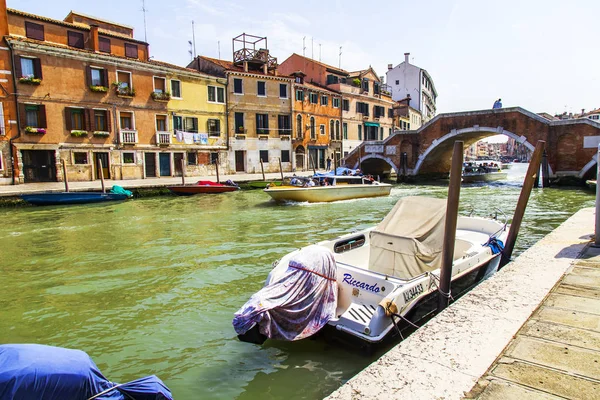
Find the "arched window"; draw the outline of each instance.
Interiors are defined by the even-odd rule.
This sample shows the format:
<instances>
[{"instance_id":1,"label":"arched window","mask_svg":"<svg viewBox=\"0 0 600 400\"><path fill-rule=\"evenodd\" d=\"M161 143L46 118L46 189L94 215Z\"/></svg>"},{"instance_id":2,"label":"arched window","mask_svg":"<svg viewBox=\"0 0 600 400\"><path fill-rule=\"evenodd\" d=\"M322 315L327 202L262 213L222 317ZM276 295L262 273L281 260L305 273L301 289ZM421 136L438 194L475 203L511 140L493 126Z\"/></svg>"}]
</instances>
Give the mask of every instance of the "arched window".
<instances>
[{"instance_id":1,"label":"arched window","mask_svg":"<svg viewBox=\"0 0 600 400\"><path fill-rule=\"evenodd\" d=\"M330 125L329 129L330 137L331 140L334 140L334 121L332 120L330 120Z\"/></svg>"},{"instance_id":2,"label":"arched window","mask_svg":"<svg viewBox=\"0 0 600 400\"><path fill-rule=\"evenodd\" d=\"M312 117L310 119L310 131L311 139L316 139L316 130L315 119L316 118Z\"/></svg>"},{"instance_id":3,"label":"arched window","mask_svg":"<svg viewBox=\"0 0 600 400\"><path fill-rule=\"evenodd\" d=\"M340 133L340 121L336 121L335 132L335 136L336 140L341 140Z\"/></svg>"},{"instance_id":4,"label":"arched window","mask_svg":"<svg viewBox=\"0 0 600 400\"><path fill-rule=\"evenodd\" d=\"M304 128L302 122L302 116L299 114L298 113L296 122L297 126L297 138L303 138Z\"/></svg>"}]
</instances>

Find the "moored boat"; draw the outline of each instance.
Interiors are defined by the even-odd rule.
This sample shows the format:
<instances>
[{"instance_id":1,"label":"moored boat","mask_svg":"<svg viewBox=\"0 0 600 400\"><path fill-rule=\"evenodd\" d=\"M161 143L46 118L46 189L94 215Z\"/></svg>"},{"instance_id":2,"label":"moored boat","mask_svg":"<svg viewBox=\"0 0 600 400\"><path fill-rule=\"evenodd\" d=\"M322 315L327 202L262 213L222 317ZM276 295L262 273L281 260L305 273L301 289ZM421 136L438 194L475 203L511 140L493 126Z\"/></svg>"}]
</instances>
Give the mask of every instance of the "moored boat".
<instances>
[{"instance_id":1,"label":"moored boat","mask_svg":"<svg viewBox=\"0 0 600 400\"><path fill-rule=\"evenodd\" d=\"M408 197L400 200L385 218L375 227L345 235L291 252L278 261L268 277L265 286L248 301L235 315L233 324L240 340L261 343L267 339L298 340L322 331L351 338L364 345L379 343L394 332L417 322L430 312L428 306L438 293L446 209L446 200L421 197ZM471 287L497 270L500 260L500 252L507 235L506 224L496 220L462 216L458 219L452 271L453 294Z\"/></svg>"},{"instance_id":2,"label":"moored boat","mask_svg":"<svg viewBox=\"0 0 600 400\"><path fill-rule=\"evenodd\" d=\"M20 198L29 203L35 205L69 205L80 204L97 203L111 201L121 201L132 197L132 193L118 186L114 186L110 192L54 192L26 194L20 195Z\"/></svg>"},{"instance_id":3,"label":"moored boat","mask_svg":"<svg viewBox=\"0 0 600 400\"><path fill-rule=\"evenodd\" d=\"M276 180L272 181L252 181L248 183L248 186L255 189L264 189L268 186L281 186L282 182L281 180Z\"/></svg>"},{"instance_id":4,"label":"moored boat","mask_svg":"<svg viewBox=\"0 0 600 400\"><path fill-rule=\"evenodd\" d=\"M186 185L182 185L168 186L167 188L172 192L178 195L183 195L185 196L205 193L203 194L212 194L230 192L234 191L239 190L239 186L232 182L233 181L228 181L223 184L221 183L209 181L199 181L194 184Z\"/></svg>"},{"instance_id":5,"label":"moored boat","mask_svg":"<svg viewBox=\"0 0 600 400\"><path fill-rule=\"evenodd\" d=\"M463 164L462 178L462 182L466 183L481 182L488 182L506 179L508 175L505 171L504 173L501 168L495 163L487 164L489 163L471 162Z\"/></svg>"},{"instance_id":6,"label":"moored boat","mask_svg":"<svg viewBox=\"0 0 600 400\"><path fill-rule=\"evenodd\" d=\"M596 190L597 181L595 179L593 180L586 180L586 185L589 189Z\"/></svg>"},{"instance_id":7,"label":"moored boat","mask_svg":"<svg viewBox=\"0 0 600 400\"><path fill-rule=\"evenodd\" d=\"M325 174L312 177L286 177L280 186L270 186L263 190L277 202L292 201L299 202L328 202L360 198L387 196L390 194L392 185L385 183L381 183L370 178L362 176L336 175L325 175Z\"/></svg>"}]
</instances>

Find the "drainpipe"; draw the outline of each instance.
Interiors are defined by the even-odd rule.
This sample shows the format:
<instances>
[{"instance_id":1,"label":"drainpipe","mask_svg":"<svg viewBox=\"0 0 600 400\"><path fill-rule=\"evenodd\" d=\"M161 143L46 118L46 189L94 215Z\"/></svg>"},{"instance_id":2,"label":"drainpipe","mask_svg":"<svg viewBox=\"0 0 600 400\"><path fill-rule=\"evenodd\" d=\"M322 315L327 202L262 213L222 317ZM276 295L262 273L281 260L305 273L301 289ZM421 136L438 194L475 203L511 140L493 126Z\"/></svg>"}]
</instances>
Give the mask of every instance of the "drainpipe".
<instances>
[{"instance_id":1,"label":"drainpipe","mask_svg":"<svg viewBox=\"0 0 600 400\"><path fill-rule=\"evenodd\" d=\"M14 156L13 149L13 140L17 139L21 136L20 115L20 111L18 103L18 92L16 83L15 64L14 53L12 44L7 40L5 40L9 49L12 66L11 71L13 82L13 87L15 99L16 116L17 128L17 134L9 139L9 148L12 167L12 184L16 186L15 167L16 161Z\"/></svg>"}]
</instances>

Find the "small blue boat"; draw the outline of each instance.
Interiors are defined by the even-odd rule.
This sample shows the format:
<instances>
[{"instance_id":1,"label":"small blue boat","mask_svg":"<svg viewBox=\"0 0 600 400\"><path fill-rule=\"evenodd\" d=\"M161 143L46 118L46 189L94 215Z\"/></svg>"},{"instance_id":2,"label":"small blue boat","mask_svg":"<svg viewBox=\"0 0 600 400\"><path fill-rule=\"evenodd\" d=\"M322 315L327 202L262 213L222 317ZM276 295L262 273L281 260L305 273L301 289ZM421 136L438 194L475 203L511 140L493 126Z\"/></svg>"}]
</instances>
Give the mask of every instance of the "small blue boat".
<instances>
[{"instance_id":1,"label":"small blue boat","mask_svg":"<svg viewBox=\"0 0 600 400\"><path fill-rule=\"evenodd\" d=\"M53 192L30 194L25 194L19 195L23 200L34 205L66 205L81 204L96 203L110 201L121 201L132 197L132 193L118 186L114 186L112 190L106 193L100 192L61 192L51 193Z\"/></svg>"}]
</instances>

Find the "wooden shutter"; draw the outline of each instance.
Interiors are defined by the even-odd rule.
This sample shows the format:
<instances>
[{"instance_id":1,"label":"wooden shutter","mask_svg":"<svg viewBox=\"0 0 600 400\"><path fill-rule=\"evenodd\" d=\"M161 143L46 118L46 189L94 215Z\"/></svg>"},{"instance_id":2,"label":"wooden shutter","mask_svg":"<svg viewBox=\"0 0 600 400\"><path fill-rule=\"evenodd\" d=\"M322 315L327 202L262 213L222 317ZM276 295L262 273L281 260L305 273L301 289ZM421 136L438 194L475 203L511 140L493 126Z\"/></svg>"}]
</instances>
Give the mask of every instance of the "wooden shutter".
<instances>
[{"instance_id":1,"label":"wooden shutter","mask_svg":"<svg viewBox=\"0 0 600 400\"><path fill-rule=\"evenodd\" d=\"M26 109L25 104L22 104L22 103L17 106L19 106L19 110L20 116L19 115L20 128L23 129L27 126L26 113Z\"/></svg>"},{"instance_id":2,"label":"wooden shutter","mask_svg":"<svg viewBox=\"0 0 600 400\"><path fill-rule=\"evenodd\" d=\"M102 83L105 87L109 87L108 69L106 68L105 67L102 71L103 82Z\"/></svg>"},{"instance_id":3,"label":"wooden shutter","mask_svg":"<svg viewBox=\"0 0 600 400\"><path fill-rule=\"evenodd\" d=\"M111 114L110 110L106 110L105 113L106 119L106 131L111 132L112 132L111 119Z\"/></svg>"},{"instance_id":4,"label":"wooden shutter","mask_svg":"<svg viewBox=\"0 0 600 400\"><path fill-rule=\"evenodd\" d=\"M361 103L359 102L357 102L356 105L356 112L360 112L359 113L361 112L361 108L360 107Z\"/></svg>"},{"instance_id":5,"label":"wooden shutter","mask_svg":"<svg viewBox=\"0 0 600 400\"><path fill-rule=\"evenodd\" d=\"M88 109L85 109L84 112L84 130L89 131L93 131L92 125L92 121L91 114L90 116L92 110Z\"/></svg>"},{"instance_id":6,"label":"wooden shutter","mask_svg":"<svg viewBox=\"0 0 600 400\"><path fill-rule=\"evenodd\" d=\"M264 115L265 119L264 123L265 125L264 127L266 130L267 135L269 133L268 129L269 127L269 123L268 114L266 114Z\"/></svg>"},{"instance_id":7,"label":"wooden shutter","mask_svg":"<svg viewBox=\"0 0 600 400\"><path fill-rule=\"evenodd\" d=\"M85 72L86 74L86 83L88 87L92 85L91 68L90 66L86 66Z\"/></svg>"},{"instance_id":8,"label":"wooden shutter","mask_svg":"<svg viewBox=\"0 0 600 400\"><path fill-rule=\"evenodd\" d=\"M14 66L17 78L17 79L21 77L22 77L21 58L20 56L16 56L15 59L15 64Z\"/></svg>"},{"instance_id":9,"label":"wooden shutter","mask_svg":"<svg viewBox=\"0 0 600 400\"><path fill-rule=\"evenodd\" d=\"M65 122L65 124L66 130L71 131L72 129L72 112L71 108L66 107L64 110Z\"/></svg>"},{"instance_id":10,"label":"wooden shutter","mask_svg":"<svg viewBox=\"0 0 600 400\"><path fill-rule=\"evenodd\" d=\"M39 124L41 128L47 128L46 110L45 105L39 105L38 112L38 118Z\"/></svg>"},{"instance_id":11,"label":"wooden shutter","mask_svg":"<svg viewBox=\"0 0 600 400\"><path fill-rule=\"evenodd\" d=\"M39 58L34 58L36 59L33 59L34 68L35 78L42 79L43 79L42 72L41 63Z\"/></svg>"}]
</instances>

